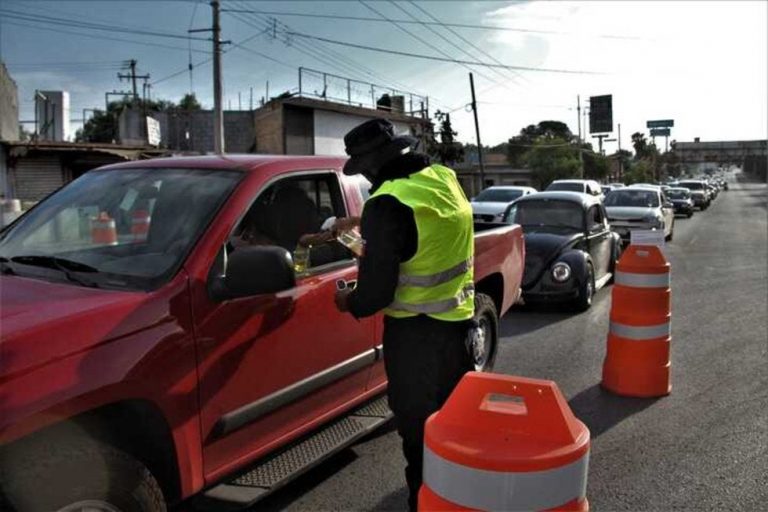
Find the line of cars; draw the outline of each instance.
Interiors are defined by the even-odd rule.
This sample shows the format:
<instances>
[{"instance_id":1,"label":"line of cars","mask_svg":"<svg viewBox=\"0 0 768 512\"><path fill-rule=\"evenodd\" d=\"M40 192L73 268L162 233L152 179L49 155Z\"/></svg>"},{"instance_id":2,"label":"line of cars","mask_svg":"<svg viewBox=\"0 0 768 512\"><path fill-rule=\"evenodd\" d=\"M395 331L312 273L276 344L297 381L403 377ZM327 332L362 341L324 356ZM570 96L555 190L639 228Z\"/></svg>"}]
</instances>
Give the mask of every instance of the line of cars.
<instances>
[{"instance_id":1,"label":"line of cars","mask_svg":"<svg viewBox=\"0 0 768 512\"><path fill-rule=\"evenodd\" d=\"M640 183L627 186L615 183L602 186L594 180L556 180L542 193L528 187L488 187L471 201L476 223L511 223L521 225L524 233L526 252L521 298L527 304L551 303L568 304L577 310L585 310L590 307L594 293L613 280L616 263L633 230L662 230L667 241L673 240L675 219L679 214L691 218L695 209L707 209L720 190L727 190L727 182L703 179L687 179L665 184Z\"/></svg>"}]
</instances>

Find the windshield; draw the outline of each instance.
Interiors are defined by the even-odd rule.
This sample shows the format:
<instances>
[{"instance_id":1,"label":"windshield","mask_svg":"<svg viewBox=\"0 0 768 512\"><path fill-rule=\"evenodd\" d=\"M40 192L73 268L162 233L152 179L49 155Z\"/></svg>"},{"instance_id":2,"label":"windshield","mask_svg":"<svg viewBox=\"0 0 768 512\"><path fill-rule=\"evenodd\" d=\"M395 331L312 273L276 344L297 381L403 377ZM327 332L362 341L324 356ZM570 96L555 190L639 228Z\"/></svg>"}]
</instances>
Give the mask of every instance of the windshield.
<instances>
[{"instance_id":1,"label":"windshield","mask_svg":"<svg viewBox=\"0 0 768 512\"><path fill-rule=\"evenodd\" d=\"M654 191L640 190L627 188L610 192L606 197L604 203L605 207L659 207L659 201L658 193Z\"/></svg>"},{"instance_id":2,"label":"windshield","mask_svg":"<svg viewBox=\"0 0 768 512\"><path fill-rule=\"evenodd\" d=\"M546 231L581 232L584 230L583 223L583 211L581 205L573 202L556 200L532 200L518 202L509 209L505 222L520 224L525 232Z\"/></svg>"},{"instance_id":3,"label":"windshield","mask_svg":"<svg viewBox=\"0 0 768 512\"><path fill-rule=\"evenodd\" d=\"M671 199L686 199L690 198L690 193L688 190L680 189L671 189L666 192L667 196Z\"/></svg>"},{"instance_id":4,"label":"windshield","mask_svg":"<svg viewBox=\"0 0 768 512\"><path fill-rule=\"evenodd\" d=\"M554 182L547 187L546 191L565 191L580 192L584 192L585 188L583 183L579 183L559 182L561 183Z\"/></svg>"},{"instance_id":5,"label":"windshield","mask_svg":"<svg viewBox=\"0 0 768 512\"><path fill-rule=\"evenodd\" d=\"M522 195L522 191L513 189L486 189L476 196L474 200L476 202L511 202L513 201Z\"/></svg>"},{"instance_id":6,"label":"windshield","mask_svg":"<svg viewBox=\"0 0 768 512\"><path fill-rule=\"evenodd\" d=\"M151 289L171 277L176 271L185 256L242 176L242 172L222 170L151 169L103 170L87 173L48 198L0 235L0 257L5 259L4 267L14 274L45 279L58 279L57 273L64 273L70 282L73 276L63 269L87 272L88 285L120 288Z\"/></svg>"},{"instance_id":7,"label":"windshield","mask_svg":"<svg viewBox=\"0 0 768 512\"><path fill-rule=\"evenodd\" d=\"M698 182L681 182L678 184L682 187L683 187L687 188L691 190L701 190L705 187L702 183Z\"/></svg>"}]
</instances>

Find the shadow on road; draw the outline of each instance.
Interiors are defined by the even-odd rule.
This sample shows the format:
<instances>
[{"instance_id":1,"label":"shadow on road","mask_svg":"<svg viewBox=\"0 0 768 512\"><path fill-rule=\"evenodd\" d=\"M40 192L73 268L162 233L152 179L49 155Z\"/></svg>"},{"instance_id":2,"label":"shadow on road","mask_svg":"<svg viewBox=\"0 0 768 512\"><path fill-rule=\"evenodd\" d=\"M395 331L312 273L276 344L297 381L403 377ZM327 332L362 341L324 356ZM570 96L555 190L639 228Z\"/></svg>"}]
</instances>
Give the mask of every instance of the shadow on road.
<instances>
[{"instance_id":1,"label":"shadow on road","mask_svg":"<svg viewBox=\"0 0 768 512\"><path fill-rule=\"evenodd\" d=\"M524 306L518 305L512 308L502 319L499 329L500 337L509 337L520 335L527 334L552 325L558 322L570 319L574 316L574 312L562 312L563 306L551 305Z\"/></svg>"},{"instance_id":2,"label":"shadow on road","mask_svg":"<svg viewBox=\"0 0 768 512\"><path fill-rule=\"evenodd\" d=\"M579 393L569 400L569 404L575 415L586 424L590 431L592 440L630 416L642 411L655 403L659 398L634 398L617 396L603 389L598 383Z\"/></svg>"},{"instance_id":3,"label":"shadow on road","mask_svg":"<svg viewBox=\"0 0 768 512\"><path fill-rule=\"evenodd\" d=\"M381 500L372 510L376 512L402 511L407 509L408 489L404 486L397 491L393 492L381 499Z\"/></svg>"}]
</instances>

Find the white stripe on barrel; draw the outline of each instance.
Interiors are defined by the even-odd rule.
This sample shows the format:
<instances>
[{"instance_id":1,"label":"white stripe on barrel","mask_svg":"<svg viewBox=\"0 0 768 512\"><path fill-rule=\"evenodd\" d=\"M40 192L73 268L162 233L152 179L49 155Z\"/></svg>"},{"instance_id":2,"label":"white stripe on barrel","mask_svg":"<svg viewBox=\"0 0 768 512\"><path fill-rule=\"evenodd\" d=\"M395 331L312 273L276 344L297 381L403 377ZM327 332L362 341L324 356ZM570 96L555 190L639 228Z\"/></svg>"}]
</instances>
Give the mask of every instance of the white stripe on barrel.
<instances>
[{"instance_id":1,"label":"white stripe on barrel","mask_svg":"<svg viewBox=\"0 0 768 512\"><path fill-rule=\"evenodd\" d=\"M671 336L671 322L666 322L661 324L646 326L633 326L610 321L610 332L615 335L623 338L640 341L654 339Z\"/></svg>"},{"instance_id":2,"label":"white stripe on barrel","mask_svg":"<svg viewBox=\"0 0 768 512\"><path fill-rule=\"evenodd\" d=\"M443 499L464 507L480 510L494 511L525 510L542 510L558 507L577 499L585 498L588 472L589 451L575 461L564 466L547 470L526 472L505 472L480 469L463 466L445 459L434 453L425 444L424 449L424 484Z\"/></svg>"},{"instance_id":3,"label":"white stripe on barrel","mask_svg":"<svg viewBox=\"0 0 768 512\"><path fill-rule=\"evenodd\" d=\"M650 274L633 273L616 270L615 284L631 287L646 288L669 288L671 283L670 272Z\"/></svg>"}]
</instances>

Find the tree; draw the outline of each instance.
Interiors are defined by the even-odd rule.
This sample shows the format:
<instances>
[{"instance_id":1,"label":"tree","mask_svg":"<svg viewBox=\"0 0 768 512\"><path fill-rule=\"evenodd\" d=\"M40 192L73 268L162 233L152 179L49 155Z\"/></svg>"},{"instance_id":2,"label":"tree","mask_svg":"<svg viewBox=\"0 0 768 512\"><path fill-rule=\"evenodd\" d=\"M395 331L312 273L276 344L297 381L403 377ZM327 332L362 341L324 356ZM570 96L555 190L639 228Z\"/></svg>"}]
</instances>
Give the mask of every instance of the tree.
<instances>
[{"instance_id":1,"label":"tree","mask_svg":"<svg viewBox=\"0 0 768 512\"><path fill-rule=\"evenodd\" d=\"M598 181L602 181L609 175L610 167L610 159L604 156L590 151L583 151L584 174L584 178Z\"/></svg>"},{"instance_id":2,"label":"tree","mask_svg":"<svg viewBox=\"0 0 768 512\"><path fill-rule=\"evenodd\" d=\"M578 176L580 165L577 148L572 145L569 140L558 138L539 138L525 157L528 165L533 172L534 184L539 190L543 190L553 181L557 179L566 179Z\"/></svg>"},{"instance_id":3,"label":"tree","mask_svg":"<svg viewBox=\"0 0 768 512\"><path fill-rule=\"evenodd\" d=\"M635 153L635 160L640 160L649 156L649 148L648 143L644 134L640 132L634 132L631 137L632 143Z\"/></svg>"},{"instance_id":4,"label":"tree","mask_svg":"<svg viewBox=\"0 0 768 512\"><path fill-rule=\"evenodd\" d=\"M650 161L646 160L634 161L629 170L624 173L624 183L628 184L639 183L648 183L654 181L654 176L653 167Z\"/></svg>"},{"instance_id":5,"label":"tree","mask_svg":"<svg viewBox=\"0 0 768 512\"><path fill-rule=\"evenodd\" d=\"M540 122L536 125L529 125L522 129L518 135L510 138L507 144L507 159L511 166L516 167L523 167L525 164L525 156L537 140L541 138L548 139L558 139L566 141L571 141L573 136L566 124L559 121L546 120Z\"/></svg>"},{"instance_id":6,"label":"tree","mask_svg":"<svg viewBox=\"0 0 768 512\"><path fill-rule=\"evenodd\" d=\"M428 153L443 164L450 165L463 159L465 153L463 145L455 140L457 132L453 130L449 113L444 113L438 110L435 115L440 125L438 134L440 142L435 139L433 128L428 137Z\"/></svg>"},{"instance_id":7,"label":"tree","mask_svg":"<svg viewBox=\"0 0 768 512\"><path fill-rule=\"evenodd\" d=\"M182 110L201 110L202 108L194 93L189 93L184 95L178 104L178 108Z\"/></svg>"}]
</instances>

